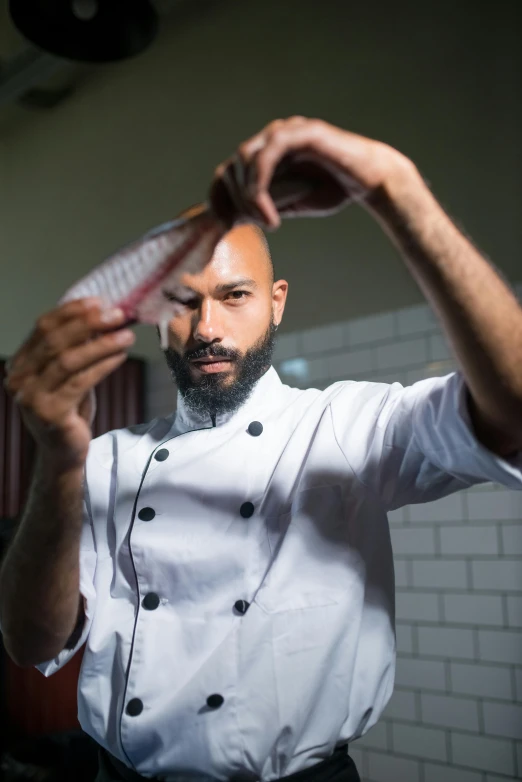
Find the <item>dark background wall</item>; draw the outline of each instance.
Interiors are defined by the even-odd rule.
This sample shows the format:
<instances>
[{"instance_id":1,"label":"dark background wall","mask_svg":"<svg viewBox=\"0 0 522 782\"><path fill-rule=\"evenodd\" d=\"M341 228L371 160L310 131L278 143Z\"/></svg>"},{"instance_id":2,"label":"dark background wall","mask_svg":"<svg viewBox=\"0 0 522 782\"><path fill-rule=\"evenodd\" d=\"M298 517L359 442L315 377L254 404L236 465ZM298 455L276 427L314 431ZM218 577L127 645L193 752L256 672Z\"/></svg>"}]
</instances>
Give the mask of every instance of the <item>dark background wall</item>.
<instances>
[{"instance_id":1,"label":"dark background wall","mask_svg":"<svg viewBox=\"0 0 522 782\"><path fill-rule=\"evenodd\" d=\"M205 196L212 170L239 142L272 119L297 113L319 117L398 147L415 161L444 205L512 282L522 276L522 156L520 2L465 0L366 2L295 0L199 0L183 4L165 20L160 38L146 53L135 60L95 69L71 99L50 112L38 114L21 108L0 113L0 355L12 352L39 313L52 306L67 286L104 256L143 231ZM379 227L358 207L327 220L289 222L270 238L278 274L290 280L290 296L283 330L292 330L422 302L423 297ZM157 356L155 332L142 326L134 353Z\"/></svg>"}]
</instances>

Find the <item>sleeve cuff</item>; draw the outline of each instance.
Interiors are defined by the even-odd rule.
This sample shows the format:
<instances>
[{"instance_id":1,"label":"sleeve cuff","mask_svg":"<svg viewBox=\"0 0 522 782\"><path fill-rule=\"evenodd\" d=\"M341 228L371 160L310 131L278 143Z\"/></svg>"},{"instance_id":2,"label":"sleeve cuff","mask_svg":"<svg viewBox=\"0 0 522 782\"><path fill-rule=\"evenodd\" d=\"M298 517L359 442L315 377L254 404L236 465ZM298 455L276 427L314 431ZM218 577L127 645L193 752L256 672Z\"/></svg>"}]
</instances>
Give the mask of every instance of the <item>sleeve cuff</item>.
<instances>
[{"instance_id":1,"label":"sleeve cuff","mask_svg":"<svg viewBox=\"0 0 522 782\"><path fill-rule=\"evenodd\" d=\"M82 631L72 648L65 648L54 658L36 665L36 669L40 671L46 678L54 674L66 664L73 657L86 641L90 631L94 615L96 601L96 597L92 581L89 575L93 571L96 561L96 554L92 551L81 551L82 565L80 579L80 592L85 598L85 618ZM85 573L85 577L81 576Z\"/></svg>"},{"instance_id":2,"label":"sleeve cuff","mask_svg":"<svg viewBox=\"0 0 522 782\"><path fill-rule=\"evenodd\" d=\"M436 463L450 472L458 470L460 478L473 481L494 482L514 490L522 490L522 450L508 458L502 457L486 448L476 437L470 416L467 401L467 387L461 372L457 371L451 374L449 378L440 378L441 383L438 389L434 389L433 398L428 401L428 411L424 410L421 417L422 406L417 405L415 412L417 419L415 429L422 442L422 450Z\"/></svg>"}]
</instances>

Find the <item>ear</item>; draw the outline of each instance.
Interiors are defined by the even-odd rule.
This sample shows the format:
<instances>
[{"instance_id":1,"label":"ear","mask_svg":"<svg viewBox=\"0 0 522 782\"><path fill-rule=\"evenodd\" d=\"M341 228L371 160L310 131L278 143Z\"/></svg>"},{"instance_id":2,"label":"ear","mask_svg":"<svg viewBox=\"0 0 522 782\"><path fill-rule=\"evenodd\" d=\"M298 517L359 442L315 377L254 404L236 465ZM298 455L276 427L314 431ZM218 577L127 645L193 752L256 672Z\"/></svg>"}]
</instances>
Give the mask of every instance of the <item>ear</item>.
<instances>
[{"instance_id":1,"label":"ear","mask_svg":"<svg viewBox=\"0 0 522 782\"><path fill-rule=\"evenodd\" d=\"M273 283L272 293L273 315L275 324L278 326L282 319L286 302L288 291L288 282L285 280L279 280Z\"/></svg>"}]
</instances>

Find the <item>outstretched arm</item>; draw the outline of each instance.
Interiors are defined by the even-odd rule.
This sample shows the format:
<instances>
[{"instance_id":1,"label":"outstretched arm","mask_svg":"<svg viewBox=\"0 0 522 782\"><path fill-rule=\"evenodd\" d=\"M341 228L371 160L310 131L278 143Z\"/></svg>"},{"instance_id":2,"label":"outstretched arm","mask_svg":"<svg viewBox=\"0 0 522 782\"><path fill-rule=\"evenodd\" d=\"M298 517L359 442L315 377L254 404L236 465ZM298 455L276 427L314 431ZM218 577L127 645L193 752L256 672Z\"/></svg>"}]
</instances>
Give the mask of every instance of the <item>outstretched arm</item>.
<instances>
[{"instance_id":1,"label":"outstretched arm","mask_svg":"<svg viewBox=\"0 0 522 782\"><path fill-rule=\"evenodd\" d=\"M220 193L224 190L232 194L233 203L254 220L269 229L278 228L281 217L329 214L354 201L359 203L375 217L400 251L408 268L439 318L458 361L469 392L469 410L477 437L486 447L502 456L509 456L522 448L522 310L515 296L494 268L453 223L434 197L413 163L401 153L388 145L340 129L320 120L295 117L286 120L277 120L240 146L236 155L217 168L211 196L218 210ZM292 170L317 182L316 188L284 210L277 211L268 191L275 170L281 170L281 160L288 175Z\"/></svg>"}]
</instances>

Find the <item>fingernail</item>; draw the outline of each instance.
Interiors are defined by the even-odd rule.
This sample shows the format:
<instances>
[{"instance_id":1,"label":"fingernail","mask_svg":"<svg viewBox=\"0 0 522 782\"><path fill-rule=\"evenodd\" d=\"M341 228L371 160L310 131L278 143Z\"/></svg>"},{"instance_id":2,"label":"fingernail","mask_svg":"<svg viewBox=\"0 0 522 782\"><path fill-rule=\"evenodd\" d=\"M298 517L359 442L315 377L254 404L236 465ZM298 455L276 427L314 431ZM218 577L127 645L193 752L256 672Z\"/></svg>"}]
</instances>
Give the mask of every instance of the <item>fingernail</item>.
<instances>
[{"instance_id":1,"label":"fingernail","mask_svg":"<svg viewBox=\"0 0 522 782\"><path fill-rule=\"evenodd\" d=\"M265 229L266 231L271 233L276 231L280 226L281 221L273 218L270 218L270 222L267 222L266 225Z\"/></svg>"},{"instance_id":2,"label":"fingernail","mask_svg":"<svg viewBox=\"0 0 522 782\"><path fill-rule=\"evenodd\" d=\"M120 331L116 332L114 336L115 341L120 344L128 344L134 341L134 333L127 329Z\"/></svg>"},{"instance_id":3,"label":"fingernail","mask_svg":"<svg viewBox=\"0 0 522 782\"><path fill-rule=\"evenodd\" d=\"M84 308L88 311L96 308L100 309L102 305L101 300L96 297L86 297L81 302Z\"/></svg>"},{"instance_id":4,"label":"fingernail","mask_svg":"<svg viewBox=\"0 0 522 782\"><path fill-rule=\"evenodd\" d=\"M122 309L118 308L108 310L104 311L101 315L101 321L107 323L113 322L122 318L124 314Z\"/></svg>"}]
</instances>

